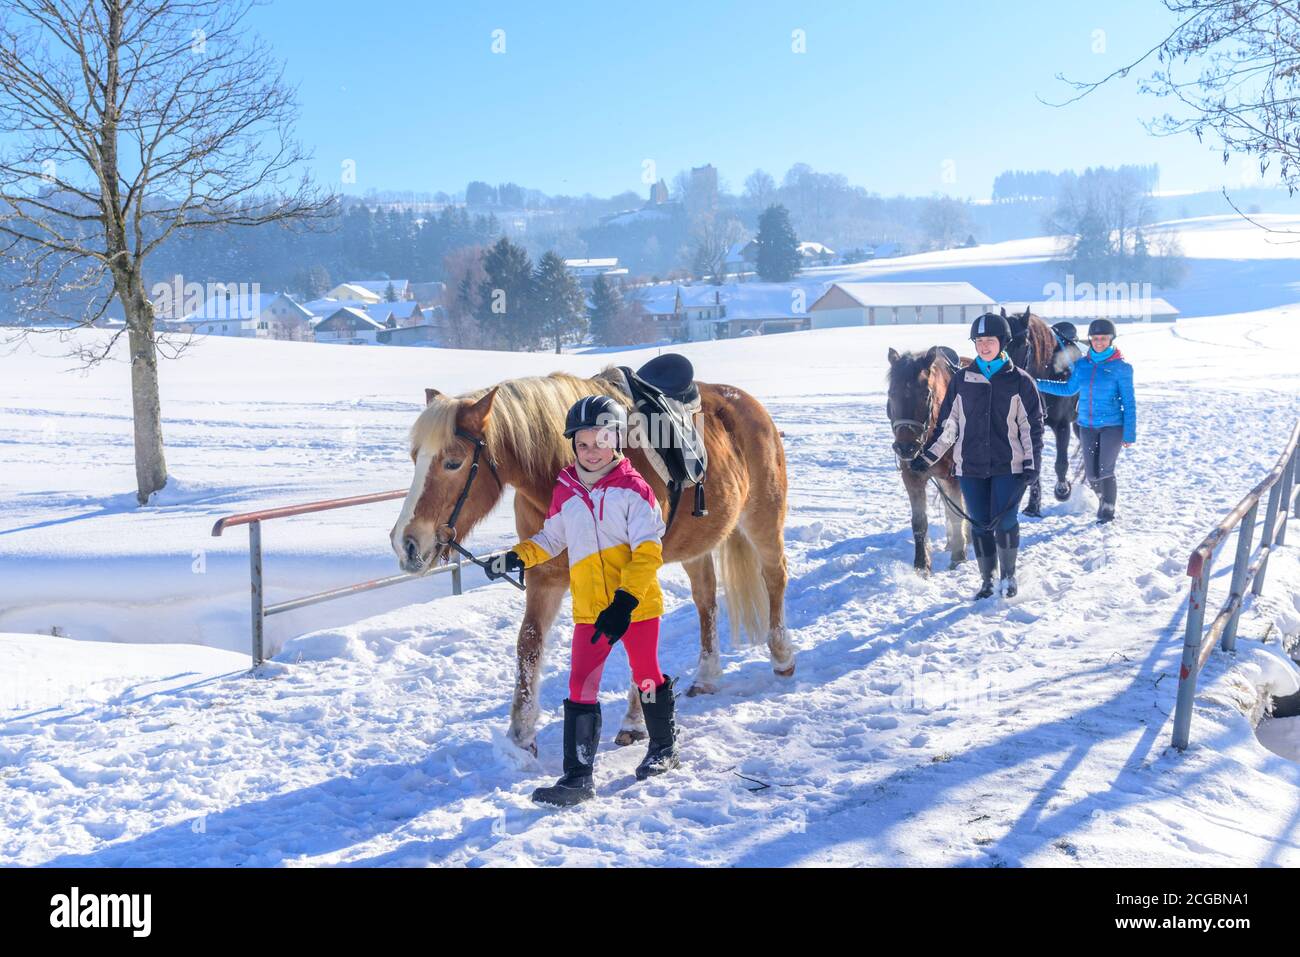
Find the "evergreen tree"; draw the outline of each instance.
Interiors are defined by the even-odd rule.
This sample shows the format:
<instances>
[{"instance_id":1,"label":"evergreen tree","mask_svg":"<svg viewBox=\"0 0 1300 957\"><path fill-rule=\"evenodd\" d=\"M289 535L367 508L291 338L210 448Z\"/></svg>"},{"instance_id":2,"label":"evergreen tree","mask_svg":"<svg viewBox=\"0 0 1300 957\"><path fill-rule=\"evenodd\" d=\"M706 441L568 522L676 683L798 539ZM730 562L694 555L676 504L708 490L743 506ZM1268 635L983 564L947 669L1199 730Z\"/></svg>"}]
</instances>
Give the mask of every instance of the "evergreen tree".
<instances>
[{"instance_id":1,"label":"evergreen tree","mask_svg":"<svg viewBox=\"0 0 1300 957\"><path fill-rule=\"evenodd\" d=\"M761 214L756 242L758 247L756 269L761 279L770 282L788 282L797 275L801 262L797 238L791 224L788 211L782 203L770 206Z\"/></svg>"},{"instance_id":2,"label":"evergreen tree","mask_svg":"<svg viewBox=\"0 0 1300 957\"><path fill-rule=\"evenodd\" d=\"M566 267L563 259L553 251L548 251L541 257L534 279L536 317L547 336L554 343L556 353L560 354L563 341L579 341L587 329L585 298L580 285Z\"/></svg>"},{"instance_id":3,"label":"evergreen tree","mask_svg":"<svg viewBox=\"0 0 1300 957\"><path fill-rule=\"evenodd\" d=\"M480 284L476 318L484 332L492 341L512 351L537 348L542 337L536 318L533 266L525 250L503 237L488 249L483 262L485 277Z\"/></svg>"},{"instance_id":4,"label":"evergreen tree","mask_svg":"<svg viewBox=\"0 0 1300 957\"><path fill-rule=\"evenodd\" d=\"M392 282L390 281L385 288L384 299L387 302L398 302L398 297L395 288Z\"/></svg>"},{"instance_id":5,"label":"evergreen tree","mask_svg":"<svg viewBox=\"0 0 1300 957\"><path fill-rule=\"evenodd\" d=\"M614 345L616 324L623 307L623 300L620 288L602 275L597 277L593 284L591 298L590 325L593 341L598 345Z\"/></svg>"}]
</instances>

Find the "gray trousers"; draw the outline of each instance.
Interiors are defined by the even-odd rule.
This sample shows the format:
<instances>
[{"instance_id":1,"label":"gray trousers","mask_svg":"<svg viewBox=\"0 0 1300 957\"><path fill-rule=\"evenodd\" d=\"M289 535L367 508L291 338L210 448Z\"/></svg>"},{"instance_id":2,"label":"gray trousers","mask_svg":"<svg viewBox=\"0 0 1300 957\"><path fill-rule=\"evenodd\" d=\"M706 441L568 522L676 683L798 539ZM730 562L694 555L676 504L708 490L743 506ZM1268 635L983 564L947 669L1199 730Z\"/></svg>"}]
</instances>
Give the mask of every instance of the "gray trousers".
<instances>
[{"instance_id":1,"label":"gray trousers","mask_svg":"<svg viewBox=\"0 0 1300 957\"><path fill-rule=\"evenodd\" d=\"M1114 477L1115 464L1122 445L1123 426L1106 426L1099 429L1080 427L1080 441L1086 478L1089 483Z\"/></svg>"}]
</instances>

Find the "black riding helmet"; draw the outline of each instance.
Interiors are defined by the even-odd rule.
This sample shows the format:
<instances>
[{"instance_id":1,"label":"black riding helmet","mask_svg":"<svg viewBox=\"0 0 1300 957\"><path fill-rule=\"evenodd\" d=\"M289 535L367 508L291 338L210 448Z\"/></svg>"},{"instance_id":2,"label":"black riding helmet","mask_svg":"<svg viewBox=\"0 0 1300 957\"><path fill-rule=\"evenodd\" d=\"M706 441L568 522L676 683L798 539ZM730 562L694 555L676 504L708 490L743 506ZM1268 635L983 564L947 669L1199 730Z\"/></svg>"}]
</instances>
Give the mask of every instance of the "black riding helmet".
<instances>
[{"instance_id":1,"label":"black riding helmet","mask_svg":"<svg viewBox=\"0 0 1300 957\"><path fill-rule=\"evenodd\" d=\"M1005 350L1011 339L1011 331L1009 323L1005 317L994 313L986 313L975 320L971 326L970 337L972 341L980 337L989 336L996 336L999 341L1000 349Z\"/></svg>"},{"instance_id":2,"label":"black riding helmet","mask_svg":"<svg viewBox=\"0 0 1300 957\"><path fill-rule=\"evenodd\" d=\"M1091 321L1088 330L1088 336L1091 337L1095 335L1107 335L1113 338L1117 335L1115 325L1110 319L1100 318Z\"/></svg>"},{"instance_id":3,"label":"black riding helmet","mask_svg":"<svg viewBox=\"0 0 1300 957\"><path fill-rule=\"evenodd\" d=\"M616 434L618 443L617 447L620 451L625 445L628 427L627 414L625 408L611 397L602 395L591 395L579 400L569 410L566 417L564 435L572 440L577 432L587 429L612 429Z\"/></svg>"}]
</instances>

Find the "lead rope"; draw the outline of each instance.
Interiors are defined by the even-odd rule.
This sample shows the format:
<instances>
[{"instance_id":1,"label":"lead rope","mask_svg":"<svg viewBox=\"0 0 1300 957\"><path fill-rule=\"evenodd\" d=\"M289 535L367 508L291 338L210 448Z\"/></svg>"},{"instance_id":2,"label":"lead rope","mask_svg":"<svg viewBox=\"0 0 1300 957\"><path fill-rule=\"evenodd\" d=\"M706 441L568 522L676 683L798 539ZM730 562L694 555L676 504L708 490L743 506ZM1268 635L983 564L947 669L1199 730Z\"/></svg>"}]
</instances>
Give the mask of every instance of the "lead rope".
<instances>
[{"instance_id":1,"label":"lead rope","mask_svg":"<svg viewBox=\"0 0 1300 957\"><path fill-rule=\"evenodd\" d=\"M457 542L456 522L478 472L480 458L486 446L485 440L457 427L455 431L456 435L474 444L473 458L466 482L452 510L447 523L439 527L435 534L435 542L440 546L447 546L485 571L490 571L490 564L480 559ZM525 590L524 569L518 569L518 581L507 574L500 576L520 590ZM493 462L489 457L487 464L501 492L504 488ZM443 534L445 528L449 533L444 539Z\"/></svg>"}]
</instances>

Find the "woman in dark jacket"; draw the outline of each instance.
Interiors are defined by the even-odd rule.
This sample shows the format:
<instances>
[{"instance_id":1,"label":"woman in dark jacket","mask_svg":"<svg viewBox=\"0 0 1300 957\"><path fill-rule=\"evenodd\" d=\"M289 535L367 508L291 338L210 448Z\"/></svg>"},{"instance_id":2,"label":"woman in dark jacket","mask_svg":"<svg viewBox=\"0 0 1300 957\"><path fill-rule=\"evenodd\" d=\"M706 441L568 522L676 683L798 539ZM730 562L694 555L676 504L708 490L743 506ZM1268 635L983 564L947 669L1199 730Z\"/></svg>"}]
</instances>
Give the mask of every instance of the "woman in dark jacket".
<instances>
[{"instance_id":1,"label":"woman in dark jacket","mask_svg":"<svg viewBox=\"0 0 1300 957\"><path fill-rule=\"evenodd\" d=\"M952 447L954 468L974 531L974 549L983 581L975 599L987 598L994 593L993 573L1000 562L1002 587L1007 598L1017 594L1015 571L1019 540L1018 508L1024 492L1036 476L1041 461L1043 413L1038 389L1033 378L1013 364L1005 350L1012 336L1006 318L989 312L972 323L971 334L979 358L954 376L938 416L934 436L909 465L918 472L932 466Z\"/></svg>"},{"instance_id":2,"label":"woman in dark jacket","mask_svg":"<svg viewBox=\"0 0 1300 957\"><path fill-rule=\"evenodd\" d=\"M1128 447L1136 441L1136 411L1132 367L1114 345L1117 330L1108 318L1091 321L1088 332L1091 347L1086 356L1074 362L1070 378L1064 382L1044 380L1037 381L1040 392L1063 396L1079 394L1078 420L1086 479L1099 496L1098 524L1110 522L1114 517L1117 494L1115 466L1121 447Z\"/></svg>"}]
</instances>

